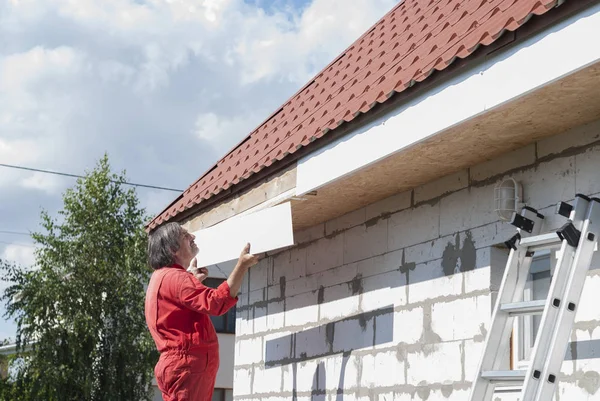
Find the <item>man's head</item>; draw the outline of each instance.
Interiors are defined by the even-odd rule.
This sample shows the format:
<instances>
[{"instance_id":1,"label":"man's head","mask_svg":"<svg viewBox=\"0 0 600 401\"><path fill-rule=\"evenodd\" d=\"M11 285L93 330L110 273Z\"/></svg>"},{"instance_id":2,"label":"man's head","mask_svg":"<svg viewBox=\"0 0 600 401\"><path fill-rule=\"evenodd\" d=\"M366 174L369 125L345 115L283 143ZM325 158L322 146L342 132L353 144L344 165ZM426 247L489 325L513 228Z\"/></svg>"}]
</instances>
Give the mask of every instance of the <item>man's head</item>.
<instances>
[{"instance_id":1,"label":"man's head","mask_svg":"<svg viewBox=\"0 0 600 401\"><path fill-rule=\"evenodd\" d=\"M187 268L192 260L198 254L198 248L194 242L195 236L182 227L177 223L169 223L160 227L149 236L148 245L148 250L149 264L153 269L157 269L175 264L175 263Z\"/></svg>"}]
</instances>

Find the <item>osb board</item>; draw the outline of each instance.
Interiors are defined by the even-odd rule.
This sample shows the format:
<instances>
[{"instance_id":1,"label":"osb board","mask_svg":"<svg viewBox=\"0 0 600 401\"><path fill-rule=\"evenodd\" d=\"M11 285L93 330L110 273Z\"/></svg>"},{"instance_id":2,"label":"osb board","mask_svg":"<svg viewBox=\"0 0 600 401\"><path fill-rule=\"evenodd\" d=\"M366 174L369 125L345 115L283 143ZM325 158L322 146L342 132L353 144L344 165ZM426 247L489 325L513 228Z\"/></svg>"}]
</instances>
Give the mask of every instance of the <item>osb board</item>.
<instances>
[{"instance_id":1,"label":"osb board","mask_svg":"<svg viewBox=\"0 0 600 401\"><path fill-rule=\"evenodd\" d=\"M296 182L296 168L295 165L264 181L257 186L222 203L217 204L209 210L184 222L183 226L190 231L195 231L209 227L252 208L289 190L295 188Z\"/></svg>"},{"instance_id":2,"label":"osb board","mask_svg":"<svg viewBox=\"0 0 600 401\"><path fill-rule=\"evenodd\" d=\"M542 138L558 134L578 125L584 124L600 118L600 65L594 65L527 95L509 104L499 107L455 127L358 172L319 189L317 195L309 197L306 201L293 203L294 229L302 229L326 221L403 191L411 189L447 175L495 158L502 154L525 146Z\"/></svg>"}]
</instances>

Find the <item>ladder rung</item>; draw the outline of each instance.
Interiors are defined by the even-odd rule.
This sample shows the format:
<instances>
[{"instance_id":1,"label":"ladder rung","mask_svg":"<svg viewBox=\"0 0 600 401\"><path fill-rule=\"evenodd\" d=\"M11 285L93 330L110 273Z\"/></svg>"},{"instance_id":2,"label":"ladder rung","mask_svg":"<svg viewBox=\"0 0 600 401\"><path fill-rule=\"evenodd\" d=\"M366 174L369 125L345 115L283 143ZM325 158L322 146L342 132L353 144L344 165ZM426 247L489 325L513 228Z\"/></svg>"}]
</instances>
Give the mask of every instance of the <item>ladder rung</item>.
<instances>
[{"instance_id":1,"label":"ladder rung","mask_svg":"<svg viewBox=\"0 0 600 401\"><path fill-rule=\"evenodd\" d=\"M498 384L510 384L512 385L522 383L524 382L526 371L522 370L508 370L506 371L483 371L481 377L484 379L488 380L493 383Z\"/></svg>"},{"instance_id":2,"label":"ladder rung","mask_svg":"<svg viewBox=\"0 0 600 401\"><path fill-rule=\"evenodd\" d=\"M501 310L508 313L513 316L517 316L537 314L542 314L545 307L547 300L536 300L534 301L529 301L513 303L503 304L500 306Z\"/></svg>"},{"instance_id":3,"label":"ladder rung","mask_svg":"<svg viewBox=\"0 0 600 401\"><path fill-rule=\"evenodd\" d=\"M562 241L556 233L548 233L540 235L522 238L520 241L520 245L524 247L533 248L539 248L556 247L560 246Z\"/></svg>"}]
</instances>

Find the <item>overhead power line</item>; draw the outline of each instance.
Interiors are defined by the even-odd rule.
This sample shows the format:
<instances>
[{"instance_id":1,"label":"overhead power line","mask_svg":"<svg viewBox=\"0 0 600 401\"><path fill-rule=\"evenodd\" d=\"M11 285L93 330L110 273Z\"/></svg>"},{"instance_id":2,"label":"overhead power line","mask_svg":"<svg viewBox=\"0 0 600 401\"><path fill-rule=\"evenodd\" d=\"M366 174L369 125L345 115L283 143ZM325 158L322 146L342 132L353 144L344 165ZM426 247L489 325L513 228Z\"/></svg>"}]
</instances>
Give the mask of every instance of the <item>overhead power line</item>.
<instances>
[{"instance_id":1,"label":"overhead power line","mask_svg":"<svg viewBox=\"0 0 600 401\"><path fill-rule=\"evenodd\" d=\"M35 248L35 246L31 244L27 244L11 242L0 241L0 244L13 245L17 246L26 247Z\"/></svg>"},{"instance_id":2,"label":"overhead power line","mask_svg":"<svg viewBox=\"0 0 600 401\"><path fill-rule=\"evenodd\" d=\"M30 234L29 233L21 232L12 231L0 230L0 234L20 235L26 236L30 236Z\"/></svg>"},{"instance_id":3,"label":"overhead power line","mask_svg":"<svg viewBox=\"0 0 600 401\"><path fill-rule=\"evenodd\" d=\"M11 168L43 173L69 177L80 178L87 178L81 175L66 173L58 172L27 167L19 166L4 164L0 163L0 167ZM183 192L183 190L164 187L149 185L126 182L122 182L111 180L111 182L124 184L137 187L143 187L147 188L163 190L177 192Z\"/></svg>"}]
</instances>

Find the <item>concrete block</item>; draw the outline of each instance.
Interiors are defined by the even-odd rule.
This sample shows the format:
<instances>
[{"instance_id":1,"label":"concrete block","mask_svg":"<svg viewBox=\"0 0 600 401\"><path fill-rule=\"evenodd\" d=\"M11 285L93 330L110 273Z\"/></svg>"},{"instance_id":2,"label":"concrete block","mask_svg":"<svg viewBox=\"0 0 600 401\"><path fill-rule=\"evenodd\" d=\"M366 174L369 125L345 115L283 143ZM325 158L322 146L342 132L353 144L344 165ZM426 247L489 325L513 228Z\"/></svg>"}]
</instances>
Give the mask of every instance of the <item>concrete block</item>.
<instances>
[{"instance_id":1,"label":"concrete block","mask_svg":"<svg viewBox=\"0 0 600 401\"><path fill-rule=\"evenodd\" d=\"M282 288L281 283L277 283L279 284L271 285L267 288L267 292L266 299L267 301L271 301L281 299L282 295L282 291L281 293Z\"/></svg>"},{"instance_id":2,"label":"concrete block","mask_svg":"<svg viewBox=\"0 0 600 401\"><path fill-rule=\"evenodd\" d=\"M529 166L534 164L536 160L536 153L535 144L530 144L530 145L523 147L511 152L502 155L494 159L475 166L470 169L471 179L474 182L484 181L490 178L499 176L506 172L525 166Z\"/></svg>"},{"instance_id":3,"label":"concrete block","mask_svg":"<svg viewBox=\"0 0 600 401\"><path fill-rule=\"evenodd\" d=\"M320 361L316 359L301 362L296 364L297 373L296 374L296 390L299 392L308 392L312 391L316 382L317 367L319 366Z\"/></svg>"},{"instance_id":4,"label":"concrete block","mask_svg":"<svg viewBox=\"0 0 600 401\"><path fill-rule=\"evenodd\" d=\"M341 382L345 387L349 386L341 380L341 375L345 373L348 359L341 354L334 354L320 360L324 363L324 370L326 373L326 379L324 385L325 389L328 390L328 393L331 393L337 390L340 383ZM353 380L356 381L356 378Z\"/></svg>"},{"instance_id":5,"label":"concrete block","mask_svg":"<svg viewBox=\"0 0 600 401\"><path fill-rule=\"evenodd\" d=\"M235 386L234 387L234 397L238 397L252 394L252 369L235 369L233 374Z\"/></svg>"},{"instance_id":6,"label":"concrete block","mask_svg":"<svg viewBox=\"0 0 600 401\"><path fill-rule=\"evenodd\" d=\"M411 368L408 371L408 384L417 385L439 383L445 383L449 381L461 381L462 372L461 361L461 342L451 342L447 343L431 344L424 346L424 352L409 353L407 356L407 362ZM435 367L441 367L436 369Z\"/></svg>"},{"instance_id":7,"label":"concrete block","mask_svg":"<svg viewBox=\"0 0 600 401\"><path fill-rule=\"evenodd\" d=\"M351 285L349 282L335 286L329 287L323 289L323 299L319 306L319 319L334 320L344 318L358 313L359 309L359 294L353 295Z\"/></svg>"},{"instance_id":8,"label":"concrete block","mask_svg":"<svg viewBox=\"0 0 600 401\"><path fill-rule=\"evenodd\" d=\"M294 239L297 244L302 244L314 241L321 238L325 237L325 225L326 224L322 223L300 231L294 233Z\"/></svg>"},{"instance_id":9,"label":"concrete block","mask_svg":"<svg viewBox=\"0 0 600 401\"><path fill-rule=\"evenodd\" d=\"M516 228L508 222L503 221L499 221L488 224L467 230L471 235L471 237L475 245L476 249L482 249L494 246L503 245L505 241L509 239L516 234Z\"/></svg>"},{"instance_id":10,"label":"concrete block","mask_svg":"<svg viewBox=\"0 0 600 401\"><path fill-rule=\"evenodd\" d=\"M424 319L423 307L415 307L414 309L406 310L402 310L394 312L393 335L393 343L415 344L419 342L423 334Z\"/></svg>"},{"instance_id":11,"label":"concrete block","mask_svg":"<svg viewBox=\"0 0 600 401\"><path fill-rule=\"evenodd\" d=\"M366 209L366 220L370 220L386 214L390 214L410 207L411 205L412 191L405 191L379 201L367 206Z\"/></svg>"},{"instance_id":12,"label":"concrete block","mask_svg":"<svg viewBox=\"0 0 600 401\"><path fill-rule=\"evenodd\" d=\"M392 215L389 220L388 225L389 232L388 237L388 250L393 251L413 245L431 240L439 237L440 221L440 204L433 205L423 205L417 208L405 210Z\"/></svg>"},{"instance_id":13,"label":"concrete block","mask_svg":"<svg viewBox=\"0 0 600 401\"><path fill-rule=\"evenodd\" d=\"M406 263L413 263L418 264L440 259L443 257L443 253L446 247L449 242L454 242L455 234L448 236L428 241L408 247L404 251L404 258Z\"/></svg>"},{"instance_id":14,"label":"concrete block","mask_svg":"<svg viewBox=\"0 0 600 401\"><path fill-rule=\"evenodd\" d=\"M351 263L360 260L366 259L386 253L388 244L388 219L381 219L372 225L362 225L349 229L343 233L344 241L344 246L343 263Z\"/></svg>"},{"instance_id":15,"label":"concrete block","mask_svg":"<svg viewBox=\"0 0 600 401\"><path fill-rule=\"evenodd\" d=\"M580 147L591 144L600 140L600 120L597 120L591 123L577 127L560 134L540 140L537 145L538 157L542 158L553 155L558 155L569 149L576 147Z\"/></svg>"},{"instance_id":16,"label":"concrete block","mask_svg":"<svg viewBox=\"0 0 600 401\"><path fill-rule=\"evenodd\" d=\"M356 263L357 269L357 274L359 274L363 277L367 277L377 275L399 269L402 265L403 257L403 250L398 250L396 251L390 252L371 258L360 261Z\"/></svg>"},{"instance_id":17,"label":"concrete block","mask_svg":"<svg viewBox=\"0 0 600 401\"><path fill-rule=\"evenodd\" d=\"M599 392L598 389L598 373L594 372L589 375L589 379L583 384L579 382L560 382L554 398L556 400L567 400L588 401L597 400Z\"/></svg>"},{"instance_id":18,"label":"concrete block","mask_svg":"<svg viewBox=\"0 0 600 401\"><path fill-rule=\"evenodd\" d=\"M286 283L286 296L292 296L310 291L313 291L320 288L321 286L325 287L334 286L343 283L347 283L353 280L357 274L357 264L351 264L347 265L344 265L318 273L296 280Z\"/></svg>"},{"instance_id":19,"label":"concrete block","mask_svg":"<svg viewBox=\"0 0 600 401\"><path fill-rule=\"evenodd\" d=\"M444 177L414 189L414 199L416 205L426 201L437 198L445 194L451 193L467 187L469 184L469 178L468 171L464 170Z\"/></svg>"},{"instance_id":20,"label":"concrete block","mask_svg":"<svg viewBox=\"0 0 600 401\"><path fill-rule=\"evenodd\" d=\"M594 275L588 275L585 282L578 308L576 312L576 322L581 322L600 321L600 309L597 304L598 296L600 293L600 276Z\"/></svg>"},{"instance_id":21,"label":"concrete block","mask_svg":"<svg viewBox=\"0 0 600 401\"><path fill-rule=\"evenodd\" d=\"M563 366L562 373L573 374L576 372L568 371L564 368L574 369L577 372L600 372L600 325L597 325L594 329L590 328L583 330L575 329L572 334L571 341L573 341L567 352L567 357ZM582 378L579 380L586 380ZM598 384L600 387L600 380Z\"/></svg>"},{"instance_id":22,"label":"concrete block","mask_svg":"<svg viewBox=\"0 0 600 401\"><path fill-rule=\"evenodd\" d=\"M252 338L241 340L236 341L235 346L235 362L236 366L243 365L248 365L254 363L260 363L263 359L263 337L255 337Z\"/></svg>"},{"instance_id":23,"label":"concrete block","mask_svg":"<svg viewBox=\"0 0 600 401\"><path fill-rule=\"evenodd\" d=\"M328 236L348 229L362 224L366 221L366 208L361 208L329 221L325 223L325 235Z\"/></svg>"},{"instance_id":24,"label":"concrete block","mask_svg":"<svg viewBox=\"0 0 600 401\"><path fill-rule=\"evenodd\" d=\"M474 380L477 368L481 357L483 352L484 342L475 341L471 340L466 340L463 345L464 361L464 372L466 381L471 382ZM509 369L511 365L506 365L508 366L503 366L503 369ZM508 357L508 350L507 355Z\"/></svg>"},{"instance_id":25,"label":"concrete block","mask_svg":"<svg viewBox=\"0 0 600 401\"><path fill-rule=\"evenodd\" d=\"M294 382L295 381L294 368L292 364L282 365L282 372L283 376L282 383L282 390L283 392L287 392L289 393L293 391L295 385Z\"/></svg>"},{"instance_id":26,"label":"concrete block","mask_svg":"<svg viewBox=\"0 0 600 401\"><path fill-rule=\"evenodd\" d=\"M401 385L406 383L404 372L405 365L404 361L399 360L396 351L388 351L386 352L378 352L375 356L374 361L373 374L374 378L373 385L376 387L380 386L391 387ZM363 365L363 377L365 374L365 370Z\"/></svg>"},{"instance_id":27,"label":"concrete block","mask_svg":"<svg viewBox=\"0 0 600 401\"><path fill-rule=\"evenodd\" d=\"M374 350L385 348L394 345L394 312L390 307L390 312L375 316L374 329L375 333L374 342Z\"/></svg>"},{"instance_id":28,"label":"concrete block","mask_svg":"<svg viewBox=\"0 0 600 401\"><path fill-rule=\"evenodd\" d=\"M514 178L522 184L523 188L524 202L537 209L541 209L555 205L560 201L567 199L573 199L576 192L575 183L576 179L575 168L575 156L555 159L547 162L541 163L534 169L529 169L521 173L514 175Z\"/></svg>"},{"instance_id":29,"label":"concrete block","mask_svg":"<svg viewBox=\"0 0 600 401\"><path fill-rule=\"evenodd\" d=\"M490 295L481 295L483 296L465 298L449 302L443 302L432 304L432 330L440 337L442 341L449 341L474 338L479 337L484 341L491 316L491 308Z\"/></svg>"},{"instance_id":30,"label":"concrete block","mask_svg":"<svg viewBox=\"0 0 600 401\"><path fill-rule=\"evenodd\" d=\"M249 306L251 306L259 302L262 302L266 300L266 288L262 288L257 290L249 292L249 298L248 296L249 302Z\"/></svg>"},{"instance_id":31,"label":"concrete block","mask_svg":"<svg viewBox=\"0 0 600 401\"><path fill-rule=\"evenodd\" d=\"M252 309L251 309L239 310L239 308L236 312L236 334L241 335L250 335L254 333L254 320L252 319L250 314Z\"/></svg>"},{"instance_id":32,"label":"concrete block","mask_svg":"<svg viewBox=\"0 0 600 401\"><path fill-rule=\"evenodd\" d=\"M253 308L254 332L254 334L258 334L263 333L271 329L268 324L267 306L262 307L257 307Z\"/></svg>"},{"instance_id":33,"label":"concrete block","mask_svg":"<svg viewBox=\"0 0 600 401\"><path fill-rule=\"evenodd\" d=\"M267 368L263 366L255 366L254 369L253 394L260 394L279 393L281 388L281 378L282 372L280 366Z\"/></svg>"},{"instance_id":34,"label":"concrete block","mask_svg":"<svg viewBox=\"0 0 600 401\"><path fill-rule=\"evenodd\" d=\"M335 323L333 347L333 352L337 352L350 351L367 348L371 348L373 345L374 318L364 320L357 318L340 321Z\"/></svg>"},{"instance_id":35,"label":"concrete block","mask_svg":"<svg viewBox=\"0 0 600 401\"><path fill-rule=\"evenodd\" d=\"M359 383L359 371L361 356L351 355L346 358L346 362L344 367L344 362L342 359L342 366L343 368L341 372L343 376L343 389L349 388L353 388L358 387ZM344 401L347 399L346 394L344 397Z\"/></svg>"},{"instance_id":36,"label":"concrete block","mask_svg":"<svg viewBox=\"0 0 600 401\"><path fill-rule=\"evenodd\" d=\"M269 330L275 330L280 329L284 327L284 301L279 301L277 302L272 302L267 305L267 324Z\"/></svg>"},{"instance_id":37,"label":"concrete block","mask_svg":"<svg viewBox=\"0 0 600 401\"><path fill-rule=\"evenodd\" d=\"M301 357L302 359L315 357L316 356L321 356L329 352L330 348L327 339L327 330L325 325L319 326L304 330L296 333L295 348L295 353L296 357Z\"/></svg>"},{"instance_id":38,"label":"concrete block","mask_svg":"<svg viewBox=\"0 0 600 401\"><path fill-rule=\"evenodd\" d=\"M488 262L488 266L475 269L476 270L469 271L462 273L464 281L464 285L465 289L464 293L467 294L477 291L490 290L491 286L490 273L490 267Z\"/></svg>"},{"instance_id":39,"label":"concrete block","mask_svg":"<svg viewBox=\"0 0 600 401\"><path fill-rule=\"evenodd\" d=\"M287 298L285 304L285 326L303 326L309 324L315 324L318 320L318 314L317 293L309 292Z\"/></svg>"},{"instance_id":40,"label":"concrete block","mask_svg":"<svg viewBox=\"0 0 600 401\"><path fill-rule=\"evenodd\" d=\"M408 279L409 287L408 302L409 304L421 302L439 297L458 295L462 294L462 274L455 274L445 275L442 266L442 260L438 260L431 262L417 265L415 269L408 272Z\"/></svg>"},{"instance_id":41,"label":"concrete block","mask_svg":"<svg viewBox=\"0 0 600 401\"><path fill-rule=\"evenodd\" d=\"M279 333L266 334L263 340L264 358L265 364L269 367L280 364L278 362L285 365L285 361L293 357L294 357L293 342L293 336L294 332L277 332Z\"/></svg>"},{"instance_id":42,"label":"concrete block","mask_svg":"<svg viewBox=\"0 0 600 401\"><path fill-rule=\"evenodd\" d=\"M456 192L441 199L440 204L440 217L439 226L440 236L445 236L454 234L459 231L488 224L497 221L498 218L494 211L494 187L492 185L483 187L472 187Z\"/></svg>"},{"instance_id":43,"label":"concrete block","mask_svg":"<svg viewBox=\"0 0 600 401\"><path fill-rule=\"evenodd\" d=\"M258 264L249 269L247 274L249 277L249 289L251 292L255 290L261 289L267 287L267 283L268 271L274 259L270 258L262 258Z\"/></svg>"},{"instance_id":44,"label":"concrete block","mask_svg":"<svg viewBox=\"0 0 600 401\"><path fill-rule=\"evenodd\" d=\"M307 264L306 268L307 274L314 274L339 266L343 264L343 235L337 235L333 237L321 239L311 244L307 249Z\"/></svg>"},{"instance_id":45,"label":"concrete block","mask_svg":"<svg viewBox=\"0 0 600 401\"><path fill-rule=\"evenodd\" d=\"M598 180L598 167L600 164L600 146L593 146L585 152L575 156L576 170L576 193L591 194L600 192L600 180Z\"/></svg>"},{"instance_id":46,"label":"concrete block","mask_svg":"<svg viewBox=\"0 0 600 401\"><path fill-rule=\"evenodd\" d=\"M269 270L268 285L279 285L281 281L281 277L285 277L286 282L302 277L306 275L306 261L307 249L298 247L280 253L273 258L273 267Z\"/></svg>"},{"instance_id":47,"label":"concrete block","mask_svg":"<svg viewBox=\"0 0 600 401\"><path fill-rule=\"evenodd\" d=\"M406 305L407 301L406 280L406 275L398 270L360 279L363 293L360 306L363 311L367 311L376 310L383 307L392 305L397 306Z\"/></svg>"}]
</instances>

